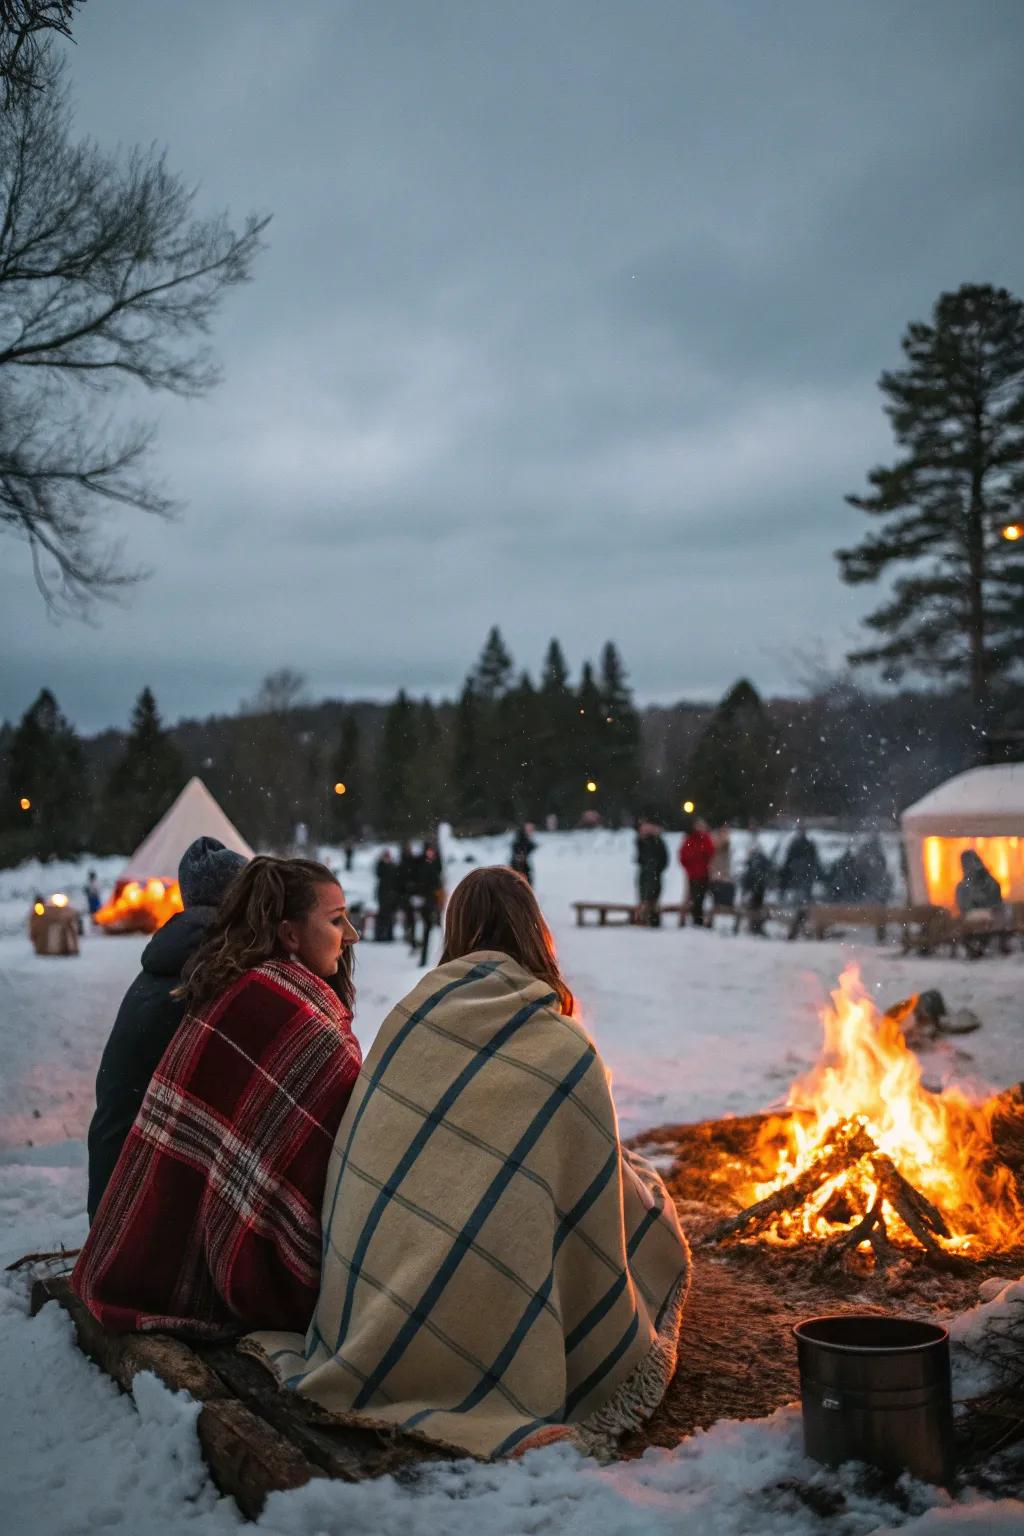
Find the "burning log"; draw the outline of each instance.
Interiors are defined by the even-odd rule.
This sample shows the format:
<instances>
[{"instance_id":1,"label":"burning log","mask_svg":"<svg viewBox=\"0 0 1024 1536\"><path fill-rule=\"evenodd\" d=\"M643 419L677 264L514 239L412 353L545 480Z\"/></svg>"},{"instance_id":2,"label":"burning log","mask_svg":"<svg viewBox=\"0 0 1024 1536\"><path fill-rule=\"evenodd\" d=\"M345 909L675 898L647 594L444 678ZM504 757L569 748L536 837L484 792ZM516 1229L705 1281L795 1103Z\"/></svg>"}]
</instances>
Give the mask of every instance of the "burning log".
<instances>
[{"instance_id":1,"label":"burning log","mask_svg":"<svg viewBox=\"0 0 1024 1536\"><path fill-rule=\"evenodd\" d=\"M775 1218L802 1205L830 1179L852 1166L876 1148L860 1124L849 1124L839 1128L834 1138L802 1173L770 1195L717 1224L706 1234L705 1242L713 1244L735 1235L744 1229L764 1226Z\"/></svg>"},{"instance_id":2,"label":"burning log","mask_svg":"<svg viewBox=\"0 0 1024 1536\"><path fill-rule=\"evenodd\" d=\"M795 1213L838 1176L866 1163L876 1191L868 1209L852 1227L841 1229L824 1241L821 1250L822 1263L838 1262L868 1241L879 1265L884 1267L900 1255L890 1238L885 1216L886 1205L901 1219L930 1259L954 1262L936 1239L952 1236L942 1213L899 1172L891 1158L881 1151L863 1125L853 1120L842 1125L804 1171L766 1197L715 1225L703 1239L709 1246L760 1231L782 1215Z\"/></svg>"}]
</instances>

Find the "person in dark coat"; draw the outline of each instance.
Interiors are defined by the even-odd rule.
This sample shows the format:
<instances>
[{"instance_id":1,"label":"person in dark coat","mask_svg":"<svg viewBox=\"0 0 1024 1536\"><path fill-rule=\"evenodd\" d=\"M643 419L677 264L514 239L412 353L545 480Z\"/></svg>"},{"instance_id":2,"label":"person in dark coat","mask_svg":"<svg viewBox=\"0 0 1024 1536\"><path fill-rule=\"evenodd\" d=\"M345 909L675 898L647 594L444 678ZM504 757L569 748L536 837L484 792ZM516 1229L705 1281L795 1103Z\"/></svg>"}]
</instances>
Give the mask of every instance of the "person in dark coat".
<instances>
[{"instance_id":1,"label":"person in dark coat","mask_svg":"<svg viewBox=\"0 0 1024 1536\"><path fill-rule=\"evenodd\" d=\"M885 903L889 901L892 891L892 880L890 876L883 846L878 834L874 834L866 839L857 853L857 857L860 868L860 880L865 899L877 903Z\"/></svg>"},{"instance_id":2,"label":"person in dark coat","mask_svg":"<svg viewBox=\"0 0 1024 1536\"><path fill-rule=\"evenodd\" d=\"M973 922L983 922L985 917L997 918L1002 908L1002 890L995 876L989 871L978 853L973 850L965 850L961 855L962 877L956 886L955 899L960 917L966 920L965 927ZM976 958L985 953L989 938L983 927L974 932L965 932L964 941L966 953L971 958Z\"/></svg>"},{"instance_id":3,"label":"person in dark coat","mask_svg":"<svg viewBox=\"0 0 1024 1536\"><path fill-rule=\"evenodd\" d=\"M440 922L444 894L442 865L436 844L428 841L424 845L414 870L414 899L417 903L421 917L420 966L426 966L430 933Z\"/></svg>"},{"instance_id":4,"label":"person in dark coat","mask_svg":"<svg viewBox=\"0 0 1024 1536\"><path fill-rule=\"evenodd\" d=\"M89 870L86 884L84 888L84 893L90 918L94 917L102 905L102 898L97 877L95 870Z\"/></svg>"},{"instance_id":5,"label":"person in dark coat","mask_svg":"<svg viewBox=\"0 0 1024 1536\"><path fill-rule=\"evenodd\" d=\"M413 853L410 841L404 841L400 848L398 864L396 909L402 916L404 937L414 952L417 942L417 915L418 907L415 901L420 856Z\"/></svg>"},{"instance_id":6,"label":"person in dark coat","mask_svg":"<svg viewBox=\"0 0 1024 1536\"><path fill-rule=\"evenodd\" d=\"M749 915L749 926L751 933L764 934L766 896L773 868L771 859L761 846L755 834L741 875L741 888L746 909Z\"/></svg>"},{"instance_id":7,"label":"person in dark coat","mask_svg":"<svg viewBox=\"0 0 1024 1536\"><path fill-rule=\"evenodd\" d=\"M91 1222L140 1107L154 1071L184 1016L186 1001L170 995L181 982L183 968L201 944L214 919L222 895L247 861L214 838L202 837L193 842L180 860L178 876L184 908L155 933L141 955L142 969L125 994L101 1058L96 1083L96 1108L88 1133L88 1213Z\"/></svg>"},{"instance_id":8,"label":"person in dark coat","mask_svg":"<svg viewBox=\"0 0 1024 1536\"><path fill-rule=\"evenodd\" d=\"M795 834L787 849L780 872L780 885L783 890L793 895L798 905L803 906L809 904L815 883L822 879L823 873L817 848L805 831L801 827Z\"/></svg>"},{"instance_id":9,"label":"person in dark coat","mask_svg":"<svg viewBox=\"0 0 1024 1536\"><path fill-rule=\"evenodd\" d=\"M532 823L526 822L520 826L511 845L510 858L510 867L522 875L532 887L532 867L530 859L537 846L532 837L535 828Z\"/></svg>"},{"instance_id":10,"label":"person in dark coat","mask_svg":"<svg viewBox=\"0 0 1024 1536\"><path fill-rule=\"evenodd\" d=\"M669 861L668 849L659 827L652 821L646 820L640 822L637 830L636 851L639 902L637 920L643 925L658 927L661 921L660 906L663 877Z\"/></svg>"},{"instance_id":11,"label":"person in dark coat","mask_svg":"<svg viewBox=\"0 0 1024 1536\"><path fill-rule=\"evenodd\" d=\"M399 901L400 889L400 871L392 856L390 849L384 849L375 866L377 913L374 928L374 940L392 943L394 920Z\"/></svg>"}]
</instances>

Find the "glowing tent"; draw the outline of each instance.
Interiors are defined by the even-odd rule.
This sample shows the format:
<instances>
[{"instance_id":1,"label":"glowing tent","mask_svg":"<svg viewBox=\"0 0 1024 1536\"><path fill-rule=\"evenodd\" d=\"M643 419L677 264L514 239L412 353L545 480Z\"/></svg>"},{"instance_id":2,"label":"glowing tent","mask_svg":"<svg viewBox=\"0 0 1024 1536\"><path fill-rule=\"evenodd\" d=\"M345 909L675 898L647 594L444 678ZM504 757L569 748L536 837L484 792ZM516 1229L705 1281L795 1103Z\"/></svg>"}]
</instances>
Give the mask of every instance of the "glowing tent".
<instances>
[{"instance_id":1,"label":"glowing tent","mask_svg":"<svg viewBox=\"0 0 1024 1536\"><path fill-rule=\"evenodd\" d=\"M974 849L1000 884L1004 901L1024 901L1024 762L974 768L946 782L907 809L901 819L907 862L911 902L954 907L956 886L961 876L960 854L966 850Z\"/></svg>"},{"instance_id":2,"label":"glowing tent","mask_svg":"<svg viewBox=\"0 0 1024 1536\"><path fill-rule=\"evenodd\" d=\"M192 779L128 861L117 882L111 899L95 914L94 922L110 932L153 931L183 908L176 874L182 854L198 836L212 836L229 848L251 859L253 851L197 776Z\"/></svg>"}]
</instances>

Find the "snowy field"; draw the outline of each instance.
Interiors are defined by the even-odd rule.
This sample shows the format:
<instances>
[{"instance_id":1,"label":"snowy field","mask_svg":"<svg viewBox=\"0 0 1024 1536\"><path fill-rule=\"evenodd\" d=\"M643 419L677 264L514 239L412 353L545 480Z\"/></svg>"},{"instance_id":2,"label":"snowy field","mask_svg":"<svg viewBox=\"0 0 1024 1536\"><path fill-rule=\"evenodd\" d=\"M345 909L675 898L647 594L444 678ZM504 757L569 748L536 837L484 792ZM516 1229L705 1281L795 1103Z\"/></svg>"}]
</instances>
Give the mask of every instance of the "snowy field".
<instances>
[{"instance_id":1,"label":"snowy field","mask_svg":"<svg viewBox=\"0 0 1024 1536\"><path fill-rule=\"evenodd\" d=\"M556 936L562 966L610 1068L624 1134L665 1122L760 1109L784 1099L788 1084L818 1055L821 1003L846 963L855 959L882 1006L925 986L939 987L950 1007L970 1006L984 1022L980 1033L931 1052L924 1063L930 1085L954 1080L981 1093L1021 1079L1024 1030L1024 954L981 961L903 959L890 950L703 931L575 928L569 904L575 899L633 900L632 836L600 831L538 836L536 889ZM909 1485L896 1497L882 1494L853 1469L828 1474L801 1457L799 1412L791 1407L762 1422L726 1423L628 1465L601 1468L557 1447L506 1466L435 1468L410 1487L389 1481L348 1488L324 1481L271 1500L258 1528L268 1531L385 1536L445 1532L662 1536L699 1524L707 1534L833 1532L846 1536L898 1528L914 1535L1024 1532L1024 1502L965 1496L954 1504L940 1492ZM193 1430L196 1407L151 1379L138 1382L135 1405L69 1346L69 1322L54 1306L29 1323L22 1284L9 1278L0 1292L0 1484L5 1532L41 1535L101 1530L202 1536L241 1525L234 1504L217 1496L203 1469ZM121 995L136 972L144 939L86 934L80 959L35 958L24 931L31 897L64 889L76 900L90 866L106 891L122 864L118 859L0 872L0 1259L81 1242L86 1229L84 1144L97 1061ZM413 985L419 970L403 946L367 943L358 952L356 1029L365 1050L392 1002ZM504 861L508 840L484 839L444 845L448 886L477 864ZM374 849L361 849L345 882L350 899L372 899ZM845 1495L842 1512L820 1515L813 1491L839 1488ZM664 899L678 900L682 876L673 861ZM957 1325L961 1331L979 1327L991 1308Z\"/></svg>"}]
</instances>

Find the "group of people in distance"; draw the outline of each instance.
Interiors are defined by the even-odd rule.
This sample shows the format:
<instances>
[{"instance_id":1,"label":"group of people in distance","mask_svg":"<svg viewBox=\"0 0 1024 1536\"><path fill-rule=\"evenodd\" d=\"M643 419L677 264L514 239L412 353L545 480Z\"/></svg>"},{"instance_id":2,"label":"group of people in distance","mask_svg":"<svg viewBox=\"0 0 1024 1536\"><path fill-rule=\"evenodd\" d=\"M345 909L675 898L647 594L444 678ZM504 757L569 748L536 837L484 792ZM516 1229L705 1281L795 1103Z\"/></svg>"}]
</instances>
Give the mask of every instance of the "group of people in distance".
<instances>
[{"instance_id":1,"label":"group of people in distance","mask_svg":"<svg viewBox=\"0 0 1024 1536\"><path fill-rule=\"evenodd\" d=\"M679 845L679 861L686 877L686 896L689 916L694 926L703 927L707 921L705 909L709 894L716 909L734 909L737 889L732 878L729 828L724 826L712 833L706 822L697 817ZM663 881L669 862L668 848L659 826L652 820L641 820L637 828L636 851L638 898L638 921L649 926L659 926Z\"/></svg>"},{"instance_id":2,"label":"group of people in distance","mask_svg":"<svg viewBox=\"0 0 1024 1536\"><path fill-rule=\"evenodd\" d=\"M376 900L373 934L377 942L393 942L396 918L401 918L403 935L413 953L419 951L420 965L426 965L431 932L439 923L444 901L443 867L438 847L432 840L422 842L419 852L414 852L411 842L402 843L397 861L388 847L382 851L375 866Z\"/></svg>"},{"instance_id":3,"label":"group of people in distance","mask_svg":"<svg viewBox=\"0 0 1024 1536\"><path fill-rule=\"evenodd\" d=\"M891 896L892 883L880 837L871 834L856 847L851 843L828 867L823 862L816 845L804 828L797 828L778 863L764 850L754 829L743 866L738 875L733 871L730 829L724 825L712 831L704 820L695 817L679 847L679 860L686 877L687 914L697 928L708 925L708 900L715 910L735 911L738 892L754 932L763 932L765 904L771 887L788 906L805 907L819 890L825 900L848 903L872 901L883 903ZM659 826L651 820L642 820L637 827L636 853L639 921L658 926L663 882L669 862L668 849Z\"/></svg>"},{"instance_id":4,"label":"group of people in distance","mask_svg":"<svg viewBox=\"0 0 1024 1536\"><path fill-rule=\"evenodd\" d=\"M202 1338L238 1337L282 1383L332 1410L410 1429L480 1457L501 1456L559 1438L604 1451L653 1412L671 1379L691 1266L686 1241L660 1174L620 1143L606 1068L580 1019L538 904L524 876L506 867L479 868L459 882L447 905L441 960L381 1022L364 1061L353 1027L355 931L340 881L326 865L304 859L240 858L206 837L187 850L179 872L184 909L151 939L102 1056L89 1141L89 1235L75 1265L72 1286L95 1318L111 1331L161 1330Z\"/></svg>"}]
</instances>

